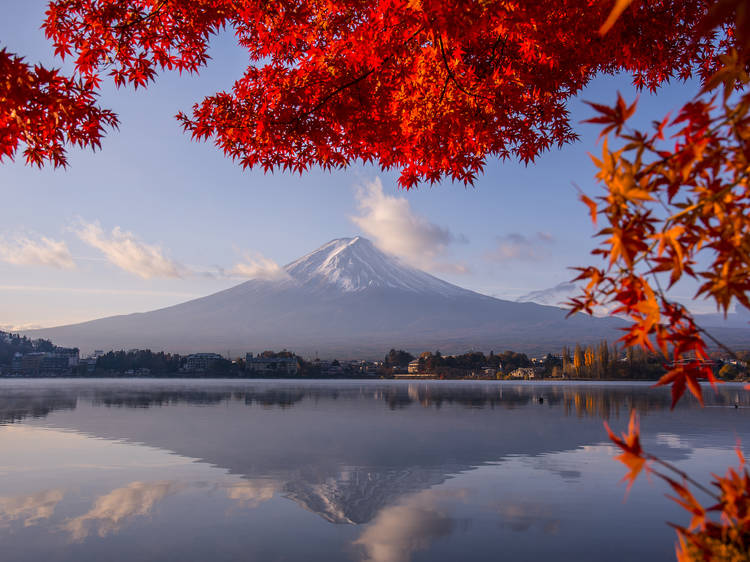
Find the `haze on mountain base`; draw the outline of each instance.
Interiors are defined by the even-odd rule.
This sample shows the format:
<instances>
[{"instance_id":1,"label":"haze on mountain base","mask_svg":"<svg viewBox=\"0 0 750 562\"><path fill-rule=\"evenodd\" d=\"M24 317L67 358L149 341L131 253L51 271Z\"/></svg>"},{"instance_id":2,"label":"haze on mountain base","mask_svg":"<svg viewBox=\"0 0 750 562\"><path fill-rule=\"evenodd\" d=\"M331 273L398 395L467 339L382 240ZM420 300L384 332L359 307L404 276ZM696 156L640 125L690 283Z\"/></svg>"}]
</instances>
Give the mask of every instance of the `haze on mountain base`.
<instances>
[{"instance_id":1,"label":"haze on mountain base","mask_svg":"<svg viewBox=\"0 0 750 562\"><path fill-rule=\"evenodd\" d=\"M78 346L82 351L139 348L183 353L209 351L237 356L267 349L288 349L305 356L375 359L394 346L414 352L439 349L443 353L463 352L470 349L539 352L557 351L562 345L617 339L624 324L620 319L601 319L578 315L566 319L566 310L555 307L505 301L464 289L409 266L384 253L363 237L335 239L284 267L284 274L271 279L253 279L215 294L151 312L115 316L77 324L27 332L29 336L49 338L59 345Z\"/></svg>"}]
</instances>

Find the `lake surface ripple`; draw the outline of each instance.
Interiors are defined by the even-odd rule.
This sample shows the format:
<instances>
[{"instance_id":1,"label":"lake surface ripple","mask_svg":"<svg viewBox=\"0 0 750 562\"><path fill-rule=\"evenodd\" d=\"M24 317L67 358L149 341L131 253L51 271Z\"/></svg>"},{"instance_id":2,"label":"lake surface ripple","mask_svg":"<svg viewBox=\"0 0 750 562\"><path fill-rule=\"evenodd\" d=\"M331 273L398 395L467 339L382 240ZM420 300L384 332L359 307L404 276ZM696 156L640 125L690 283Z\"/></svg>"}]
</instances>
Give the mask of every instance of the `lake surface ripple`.
<instances>
[{"instance_id":1,"label":"lake surface ripple","mask_svg":"<svg viewBox=\"0 0 750 562\"><path fill-rule=\"evenodd\" d=\"M733 451L737 440L750 444L750 394L739 385L725 384L715 393L706 387L706 408L687 398L671 412L669 390L638 383L562 383L355 381L1 380L0 386L0 558L4 561L328 561L412 562L475 560L674 560L674 533L664 522L687 523L684 513L664 497L665 487L641 477L624 501L623 466L611 459L617 453L606 438L602 419L621 431L633 406L641 413L643 447L705 482L737 461Z\"/></svg>"}]
</instances>

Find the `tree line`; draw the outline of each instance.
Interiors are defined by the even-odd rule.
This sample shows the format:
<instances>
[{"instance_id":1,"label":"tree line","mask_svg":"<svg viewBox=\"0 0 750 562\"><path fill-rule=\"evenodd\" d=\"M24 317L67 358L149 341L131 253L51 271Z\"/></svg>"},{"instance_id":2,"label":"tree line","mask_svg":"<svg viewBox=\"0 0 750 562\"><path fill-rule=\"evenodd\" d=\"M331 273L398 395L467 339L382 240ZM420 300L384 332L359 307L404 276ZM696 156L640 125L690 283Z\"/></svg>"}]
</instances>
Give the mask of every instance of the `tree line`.
<instances>
[{"instance_id":1,"label":"tree line","mask_svg":"<svg viewBox=\"0 0 750 562\"><path fill-rule=\"evenodd\" d=\"M13 358L17 353L24 355L31 353L50 352L77 351L77 348L65 348L57 346L50 341L45 339L31 339L27 337L16 334L0 331L0 366L10 366Z\"/></svg>"}]
</instances>

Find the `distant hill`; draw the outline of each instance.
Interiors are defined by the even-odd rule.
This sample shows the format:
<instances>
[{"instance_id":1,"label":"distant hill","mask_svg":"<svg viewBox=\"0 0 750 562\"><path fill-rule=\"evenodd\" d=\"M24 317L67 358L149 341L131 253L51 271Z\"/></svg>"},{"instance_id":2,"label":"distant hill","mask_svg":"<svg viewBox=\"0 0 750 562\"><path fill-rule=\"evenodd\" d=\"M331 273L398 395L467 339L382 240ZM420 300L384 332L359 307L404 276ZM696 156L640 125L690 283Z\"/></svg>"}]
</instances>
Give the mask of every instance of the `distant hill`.
<instances>
[{"instance_id":1,"label":"distant hill","mask_svg":"<svg viewBox=\"0 0 750 562\"><path fill-rule=\"evenodd\" d=\"M566 319L566 311L556 307L505 301L467 290L406 265L378 250L368 239L357 237L337 239L287 265L277 280L254 279L215 294L151 312L110 317L77 324L27 332L29 336L49 338L62 345L75 345L87 352L94 349L149 348L182 353L198 351L239 352L287 348L300 354L344 358L379 358L393 346L415 352L438 349L445 354L475 349L502 351L508 349L532 353L554 351L565 344L617 339L623 320L595 318L579 315Z\"/></svg>"},{"instance_id":2,"label":"distant hill","mask_svg":"<svg viewBox=\"0 0 750 562\"><path fill-rule=\"evenodd\" d=\"M738 304L735 310L725 316L719 313L699 314L694 314L694 319L701 328L708 329L711 334L725 344L738 350L750 350L750 311ZM566 282L547 289L534 291L517 298L515 302L535 303L544 305L561 306L572 298L581 294L581 287L574 283ZM599 316L605 316L614 308L613 304L606 307L601 307L594 312ZM708 342L710 348L712 342Z\"/></svg>"}]
</instances>

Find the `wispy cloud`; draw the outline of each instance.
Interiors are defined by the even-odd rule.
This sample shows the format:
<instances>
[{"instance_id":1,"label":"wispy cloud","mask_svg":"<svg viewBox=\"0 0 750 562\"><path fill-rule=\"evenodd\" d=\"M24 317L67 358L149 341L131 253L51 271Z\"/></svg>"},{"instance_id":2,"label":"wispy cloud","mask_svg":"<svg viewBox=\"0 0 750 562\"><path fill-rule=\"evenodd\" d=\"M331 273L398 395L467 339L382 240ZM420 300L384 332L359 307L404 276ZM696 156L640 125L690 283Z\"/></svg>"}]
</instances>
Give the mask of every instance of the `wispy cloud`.
<instances>
[{"instance_id":1,"label":"wispy cloud","mask_svg":"<svg viewBox=\"0 0 750 562\"><path fill-rule=\"evenodd\" d=\"M160 277L173 278L182 277L188 273L187 269L179 263L168 258L159 246L148 244L140 240L132 233L116 227L109 234L104 231L98 222L87 223L83 221L73 230L83 242L101 251L111 264L145 279Z\"/></svg>"},{"instance_id":2,"label":"wispy cloud","mask_svg":"<svg viewBox=\"0 0 750 562\"><path fill-rule=\"evenodd\" d=\"M0 331L12 333L43 328L43 326L38 324L32 323L28 323L24 324L0 324Z\"/></svg>"},{"instance_id":3,"label":"wispy cloud","mask_svg":"<svg viewBox=\"0 0 750 562\"><path fill-rule=\"evenodd\" d=\"M548 247L554 243L555 239L551 234L539 231L532 235L526 235L519 233L511 233L497 237L497 246L485 255L486 259L497 262L520 261L538 261L544 259L547 255Z\"/></svg>"},{"instance_id":4,"label":"wispy cloud","mask_svg":"<svg viewBox=\"0 0 750 562\"><path fill-rule=\"evenodd\" d=\"M62 269L72 269L76 267L70 252L65 242L51 239L44 236L33 239L26 236L17 235L10 240L0 237L0 260L16 265L39 265Z\"/></svg>"},{"instance_id":5,"label":"wispy cloud","mask_svg":"<svg viewBox=\"0 0 750 562\"><path fill-rule=\"evenodd\" d=\"M22 285L0 285L0 291L14 292L69 293L75 294L118 295L166 296L169 297L177 297L196 298L203 295L197 293L174 291L162 291L131 289L119 289L80 287L66 287L44 286Z\"/></svg>"},{"instance_id":6,"label":"wispy cloud","mask_svg":"<svg viewBox=\"0 0 750 562\"><path fill-rule=\"evenodd\" d=\"M82 541L94 531L101 537L117 533L126 521L137 516L144 516L149 514L155 505L167 497L183 490L185 485L181 483L172 481L160 481L156 482L133 482L126 487L116 489L105 495L98 497L93 506L88 512L80 516L68 520L63 524L63 529L69 532L73 541Z\"/></svg>"},{"instance_id":7,"label":"wispy cloud","mask_svg":"<svg viewBox=\"0 0 750 562\"><path fill-rule=\"evenodd\" d=\"M377 179L359 187L356 192L359 214L350 218L381 250L399 257L420 268L447 273L465 273L469 270L464 264L445 262L445 255L449 245L467 240L462 236L456 236L447 228L433 223L413 211L407 198L384 194L381 179Z\"/></svg>"},{"instance_id":8,"label":"wispy cloud","mask_svg":"<svg viewBox=\"0 0 750 562\"><path fill-rule=\"evenodd\" d=\"M274 280L289 278L288 273L278 264L274 261L258 253L254 254L246 253L243 261L237 263L229 270L224 273L231 277L239 277L255 279Z\"/></svg>"},{"instance_id":9,"label":"wispy cloud","mask_svg":"<svg viewBox=\"0 0 750 562\"><path fill-rule=\"evenodd\" d=\"M57 506L64 496L64 491L60 489L50 489L26 496L0 497L0 525L11 521L22 520L25 527L32 526L45 519L49 519L53 514Z\"/></svg>"},{"instance_id":10,"label":"wispy cloud","mask_svg":"<svg viewBox=\"0 0 750 562\"><path fill-rule=\"evenodd\" d=\"M249 480L226 485L225 489L228 498L237 501L242 507L249 508L255 508L274 497L278 490L279 486L276 482L263 480L249 481Z\"/></svg>"}]
</instances>

